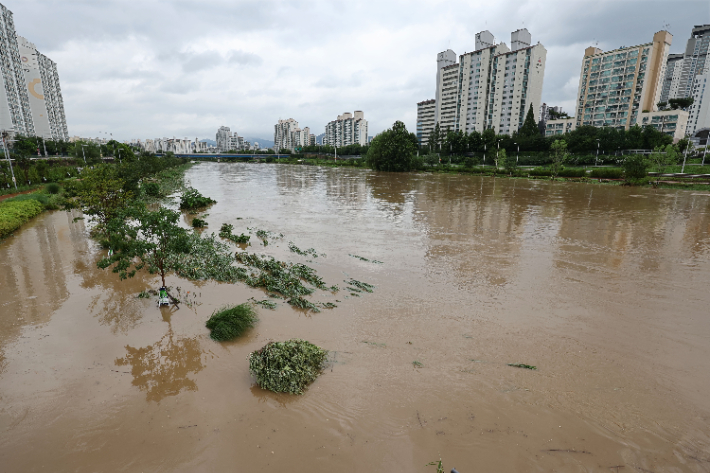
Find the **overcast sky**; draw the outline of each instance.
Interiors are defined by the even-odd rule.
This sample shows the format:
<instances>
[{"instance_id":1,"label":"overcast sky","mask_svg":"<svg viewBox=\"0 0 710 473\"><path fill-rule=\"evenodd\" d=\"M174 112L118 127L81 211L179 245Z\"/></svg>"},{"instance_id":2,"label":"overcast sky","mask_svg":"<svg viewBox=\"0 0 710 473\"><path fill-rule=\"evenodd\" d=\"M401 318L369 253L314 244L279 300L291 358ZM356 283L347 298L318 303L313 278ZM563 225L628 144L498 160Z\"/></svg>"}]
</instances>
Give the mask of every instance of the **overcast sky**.
<instances>
[{"instance_id":1,"label":"overcast sky","mask_svg":"<svg viewBox=\"0 0 710 473\"><path fill-rule=\"evenodd\" d=\"M218 127L226 124L243 136L273 139L273 126L279 118L293 118L316 134L323 133L324 125L346 111L363 110L373 136L400 119L414 132L417 102L435 97L436 53L451 48L458 54L473 50L475 33L487 29L510 47L510 32L524 27L548 49L542 101L573 113L583 49L596 42L604 50L650 42L654 33L666 27L674 36L671 52L682 52L693 24L710 23L710 3L706 0L593 0L484 0L306 0L273 1L263 0L0 0L13 13L17 32L58 64L70 136L95 137L110 132L119 139L167 137L214 138Z\"/></svg>"}]
</instances>

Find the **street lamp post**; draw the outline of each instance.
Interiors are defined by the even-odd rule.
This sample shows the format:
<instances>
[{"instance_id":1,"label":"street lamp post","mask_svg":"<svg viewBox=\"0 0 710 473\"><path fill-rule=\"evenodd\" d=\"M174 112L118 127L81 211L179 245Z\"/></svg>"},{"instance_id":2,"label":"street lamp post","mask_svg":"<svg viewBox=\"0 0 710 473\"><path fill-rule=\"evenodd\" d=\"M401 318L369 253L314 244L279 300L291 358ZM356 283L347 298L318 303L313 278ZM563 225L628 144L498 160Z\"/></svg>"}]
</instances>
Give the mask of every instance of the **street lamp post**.
<instances>
[{"instance_id":1,"label":"street lamp post","mask_svg":"<svg viewBox=\"0 0 710 473\"><path fill-rule=\"evenodd\" d=\"M516 163L516 167L519 161L519 145L518 143L514 143L516 145L517 145Z\"/></svg>"},{"instance_id":2,"label":"street lamp post","mask_svg":"<svg viewBox=\"0 0 710 473\"><path fill-rule=\"evenodd\" d=\"M487 145L488 144L484 143L484 152L483 163L483 167L485 167L485 162L487 149Z\"/></svg>"},{"instance_id":3,"label":"street lamp post","mask_svg":"<svg viewBox=\"0 0 710 473\"><path fill-rule=\"evenodd\" d=\"M596 139L598 145L597 147L597 151L595 161L595 166L598 167L598 159L600 143L600 139Z\"/></svg>"},{"instance_id":4,"label":"street lamp post","mask_svg":"<svg viewBox=\"0 0 710 473\"><path fill-rule=\"evenodd\" d=\"M687 134L686 135L687 142L684 154L683 164L682 166L681 173L684 173L684 170L686 163L688 151L689 148L691 143L689 138Z\"/></svg>"},{"instance_id":5,"label":"street lamp post","mask_svg":"<svg viewBox=\"0 0 710 473\"><path fill-rule=\"evenodd\" d=\"M706 145L704 149L703 157L702 162L702 166L704 166L705 160L705 159L707 152L708 144L709 144L706 140ZM708 141L710 141L709 139Z\"/></svg>"},{"instance_id":6,"label":"street lamp post","mask_svg":"<svg viewBox=\"0 0 710 473\"><path fill-rule=\"evenodd\" d=\"M86 158L85 156L85 152L84 148L89 145L83 145L82 143L81 147L82 147L83 158L85 162L85 167L87 164Z\"/></svg>"},{"instance_id":7,"label":"street lamp post","mask_svg":"<svg viewBox=\"0 0 710 473\"><path fill-rule=\"evenodd\" d=\"M6 142L5 135L6 137L6 132L2 132L2 140L4 153L9 165L11 172L12 180L16 190L17 190L17 185L12 164Z\"/></svg>"}]
</instances>

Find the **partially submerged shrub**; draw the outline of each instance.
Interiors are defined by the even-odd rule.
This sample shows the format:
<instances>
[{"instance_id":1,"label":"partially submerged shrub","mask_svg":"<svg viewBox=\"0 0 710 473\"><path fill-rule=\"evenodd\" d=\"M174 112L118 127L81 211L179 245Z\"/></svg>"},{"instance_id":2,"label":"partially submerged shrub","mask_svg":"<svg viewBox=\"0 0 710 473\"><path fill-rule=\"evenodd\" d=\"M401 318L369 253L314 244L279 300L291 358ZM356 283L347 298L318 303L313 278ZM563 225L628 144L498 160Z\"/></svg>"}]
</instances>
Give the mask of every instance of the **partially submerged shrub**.
<instances>
[{"instance_id":1,"label":"partially submerged shrub","mask_svg":"<svg viewBox=\"0 0 710 473\"><path fill-rule=\"evenodd\" d=\"M294 339L283 342L270 342L261 349L249 354L249 369L251 374L256 377L257 383L261 388L277 392L296 394L303 394L305 387L316 379L320 373L327 356L328 352L307 341L298 339Z\"/></svg>"},{"instance_id":2,"label":"partially submerged shrub","mask_svg":"<svg viewBox=\"0 0 710 473\"><path fill-rule=\"evenodd\" d=\"M228 239L234 243L243 244L249 243L250 236L242 233L241 235L232 235L233 225L225 223L221 226L219 234L220 237Z\"/></svg>"},{"instance_id":3,"label":"partially submerged shrub","mask_svg":"<svg viewBox=\"0 0 710 473\"><path fill-rule=\"evenodd\" d=\"M210 337L217 341L225 341L233 339L243 334L248 328L252 328L257 320L256 312L249 303L244 303L236 306L223 308L212 314L205 326L211 330Z\"/></svg>"},{"instance_id":4,"label":"partially submerged shrub","mask_svg":"<svg viewBox=\"0 0 710 473\"><path fill-rule=\"evenodd\" d=\"M216 202L210 198L202 196L200 192L193 188L189 188L182 194L181 198L180 209L189 210L198 208L203 207Z\"/></svg>"},{"instance_id":5,"label":"partially submerged shrub","mask_svg":"<svg viewBox=\"0 0 710 473\"><path fill-rule=\"evenodd\" d=\"M205 220L198 218L194 218L192 221L192 227L195 228L203 228L207 226L207 222Z\"/></svg>"},{"instance_id":6,"label":"partially submerged shrub","mask_svg":"<svg viewBox=\"0 0 710 473\"><path fill-rule=\"evenodd\" d=\"M160 186L158 183L154 182L149 182L143 186L144 188L145 194L152 197L159 197L161 194Z\"/></svg>"},{"instance_id":7,"label":"partially submerged shrub","mask_svg":"<svg viewBox=\"0 0 710 473\"><path fill-rule=\"evenodd\" d=\"M649 165L647 158L643 155L636 155L626 156L622 164L625 174L626 179L641 179L646 178Z\"/></svg>"},{"instance_id":8,"label":"partially submerged shrub","mask_svg":"<svg viewBox=\"0 0 710 473\"><path fill-rule=\"evenodd\" d=\"M531 176L535 176L548 177L552 175L552 173L550 169L537 167L539 168L530 169L527 173Z\"/></svg>"}]
</instances>

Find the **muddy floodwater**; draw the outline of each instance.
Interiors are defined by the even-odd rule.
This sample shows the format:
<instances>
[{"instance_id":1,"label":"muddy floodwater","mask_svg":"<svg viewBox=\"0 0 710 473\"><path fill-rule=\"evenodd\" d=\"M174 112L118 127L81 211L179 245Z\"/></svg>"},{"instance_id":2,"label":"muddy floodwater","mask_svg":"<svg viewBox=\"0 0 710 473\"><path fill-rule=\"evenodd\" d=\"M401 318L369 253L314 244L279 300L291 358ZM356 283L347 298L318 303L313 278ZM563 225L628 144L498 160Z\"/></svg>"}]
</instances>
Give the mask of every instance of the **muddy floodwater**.
<instances>
[{"instance_id":1,"label":"muddy floodwater","mask_svg":"<svg viewBox=\"0 0 710 473\"><path fill-rule=\"evenodd\" d=\"M309 314L278 301L277 310L260 309L258 326L236 342L212 342L204 323L217 307L267 298L264 291L237 284L185 281L171 274L167 281L189 304L158 310L155 299L136 298L142 290L159 287L159 277L144 273L125 281L95 265L104 252L89 237L81 214L59 211L43 214L0 245L0 470L4 472L196 472L435 472L427 463L442 457L446 471L475 472L709 472L710 463L710 193L448 175L402 174L285 165L204 163L189 169L185 180L218 203L205 210L208 234L231 222L236 234L259 228L276 234L264 247L252 232L250 251L312 266L328 285L339 284L340 292L317 291L309 299L338 306ZM249 375L247 355L271 340L303 338L331 351L326 370L301 397L260 390ZM352 278L375 285L374 293L350 293L343 281ZM315 248L318 258L289 252L290 242L302 249ZM516 363L537 366L537 371L507 365ZM194 217L184 213L183 226Z\"/></svg>"}]
</instances>

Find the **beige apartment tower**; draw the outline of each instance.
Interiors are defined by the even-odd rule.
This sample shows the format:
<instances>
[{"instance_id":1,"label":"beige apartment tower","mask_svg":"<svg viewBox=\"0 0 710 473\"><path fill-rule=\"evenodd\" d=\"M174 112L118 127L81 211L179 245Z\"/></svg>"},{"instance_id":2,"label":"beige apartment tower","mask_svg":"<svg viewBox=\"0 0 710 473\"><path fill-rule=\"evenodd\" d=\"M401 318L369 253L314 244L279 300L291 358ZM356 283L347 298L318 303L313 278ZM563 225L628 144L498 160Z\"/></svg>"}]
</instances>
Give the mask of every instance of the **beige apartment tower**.
<instances>
[{"instance_id":1,"label":"beige apartment tower","mask_svg":"<svg viewBox=\"0 0 710 473\"><path fill-rule=\"evenodd\" d=\"M585 50L577 98L577 126L589 125L597 127L607 126L627 130L638 122L641 111L654 112L661 97L668 54L673 37L668 31L659 31L654 36L652 42L605 52L595 47L590 47Z\"/></svg>"}]
</instances>

